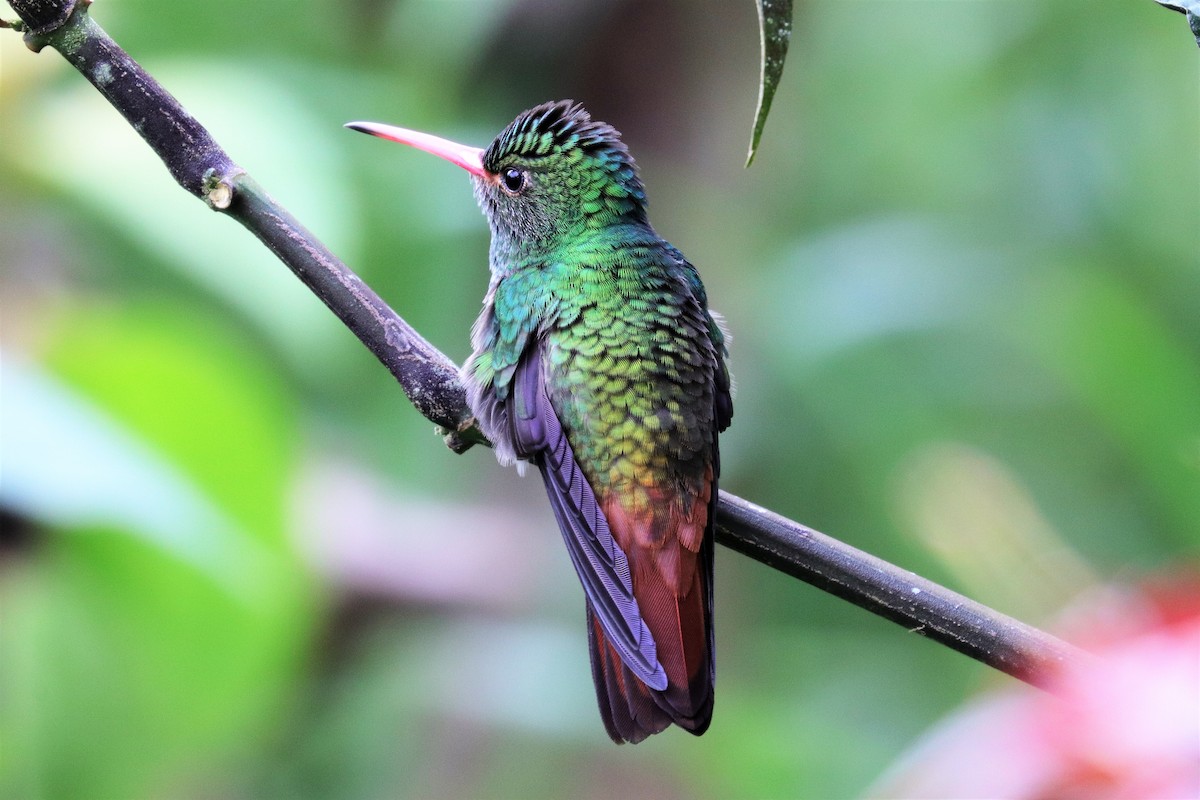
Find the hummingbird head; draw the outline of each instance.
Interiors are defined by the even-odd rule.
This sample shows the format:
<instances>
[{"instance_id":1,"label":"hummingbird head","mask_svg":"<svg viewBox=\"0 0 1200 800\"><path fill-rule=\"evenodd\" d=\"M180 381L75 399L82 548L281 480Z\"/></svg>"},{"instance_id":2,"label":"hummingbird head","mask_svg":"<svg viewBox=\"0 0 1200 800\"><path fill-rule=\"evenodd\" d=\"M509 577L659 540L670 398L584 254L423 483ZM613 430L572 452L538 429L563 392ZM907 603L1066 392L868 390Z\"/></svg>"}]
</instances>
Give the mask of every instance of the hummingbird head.
<instances>
[{"instance_id":1,"label":"hummingbird head","mask_svg":"<svg viewBox=\"0 0 1200 800\"><path fill-rule=\"evenodd\" d=\"M472 148L418 132L375 123L349 122L347 127L426 150L466 169L472 176L476 197L492 228L494 251L510 252L550 246L588 230L626 222L646 223L646 195L633 160L615 128L595 120L576 102L567 100L542 104L522 113L485 149Z\"/></svg>"},{"instance_id":2,"label":"hummingbird head","mask_svg":"<svg viewBox=\"0 0 1200 800\"><path fill-rule=\"evenodd\" d=\"M485 150L482 157L483 168L496 180L476 179L476 196L496 233L506 234L520 240L551 241L561 235L577 234L582 228L603 226L619 222L646 222L645 191L632 158L616 130L605 123L594 121L583 107L569 100L542 104L520 114Z\"/></svg>"}]
</instances>

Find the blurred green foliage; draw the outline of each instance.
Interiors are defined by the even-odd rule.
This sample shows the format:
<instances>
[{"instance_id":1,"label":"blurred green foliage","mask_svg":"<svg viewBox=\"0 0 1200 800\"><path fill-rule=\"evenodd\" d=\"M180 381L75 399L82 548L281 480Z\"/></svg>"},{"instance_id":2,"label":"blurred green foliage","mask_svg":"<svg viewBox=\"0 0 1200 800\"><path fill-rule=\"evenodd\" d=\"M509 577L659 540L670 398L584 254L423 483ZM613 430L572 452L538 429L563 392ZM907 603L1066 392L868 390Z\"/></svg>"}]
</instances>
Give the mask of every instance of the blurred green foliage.
<instances>
[{"instance_id":1,"label":"blurred green foliage","mask_svg":"<svg viewBox=\"0 0 1200 800\"><path fill-rule=\"evenodd\" d=\"M460 360L486 284L486 231L462 174L435 159L342 131L346 119L380 119L483 145L522 108L571 96L623 131L643 170L657 228L695 261L732 330L737 416L723 443L724 487L1038 624L1096 581L1129 580L1194 559L1200 534L1200 135L1194 45L1177 17L1148 2L814 2L797 6L791 54L753 170L740 169L757 91L757 29L752 3L373 0L170 4L100 0L92 15L207 126L228 151L432 341ZM3 304L3 535L0 539L0 793L5 797L834 797L856 795L926 727L995 676L979 665L726 551L718 555L719 698L712 730L699 740L674 731L633 749L609 744L593 707L579 592L537 483L498 469L487 451L451 456L370 355L250 235L181 192L132 130L51 51L35 56L0 30L0 300Z\"/></svg>"}]
</instances>

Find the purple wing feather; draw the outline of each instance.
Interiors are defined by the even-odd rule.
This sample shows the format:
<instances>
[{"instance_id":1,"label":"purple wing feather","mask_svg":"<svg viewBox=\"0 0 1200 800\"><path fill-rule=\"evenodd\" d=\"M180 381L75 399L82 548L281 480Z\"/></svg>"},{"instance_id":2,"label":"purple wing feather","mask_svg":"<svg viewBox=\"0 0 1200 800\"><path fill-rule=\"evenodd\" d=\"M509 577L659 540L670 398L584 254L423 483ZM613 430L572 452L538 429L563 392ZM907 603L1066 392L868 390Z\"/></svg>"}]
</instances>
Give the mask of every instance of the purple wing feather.
<instances>
[{"instance_id":1,"label":"purple wing feather","mask_svg":"<svg viewBox=\"0 0 1200 800\"><path fill-rule=\"evenodd\" d=\"M605 516L589 483L577 464L564 430L549 400L542 380L541 351L536 345L526 351L515 373L508 419L517 457L534 461L539 468L561 532L593 613L626 666L650 688L661 691L667 688L668 678L658 659L654 640L640 613L634 594L627 556L614 539Z\"/></svg>"}]
</instances>

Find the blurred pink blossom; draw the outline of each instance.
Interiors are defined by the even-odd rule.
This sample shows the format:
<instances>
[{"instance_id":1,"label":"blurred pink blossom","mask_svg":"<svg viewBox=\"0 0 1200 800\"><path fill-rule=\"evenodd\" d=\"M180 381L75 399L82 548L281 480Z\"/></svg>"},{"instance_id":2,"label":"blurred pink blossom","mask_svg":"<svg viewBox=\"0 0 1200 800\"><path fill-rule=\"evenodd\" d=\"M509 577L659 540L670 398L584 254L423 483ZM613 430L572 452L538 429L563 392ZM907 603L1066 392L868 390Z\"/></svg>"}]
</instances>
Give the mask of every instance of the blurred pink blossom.
<instances>
[{"instance_id":1,"label":"blurred pink blossom","mask_svg":"<svg viewBox=\"0 0 1200 800\"><path fill-rule=\"evenodd\" d=\"M1147 586L1135 594L1110 592L1104 599L1091 598L1073 625L1080 629L1072 638L1098 655L1095 660L1066 669L1054 678L1051 693L1015 685L978 699L961 708L924 736L870 791L869 796L921 798L1084 798L1100 800L1144 800L1148 798L1200 798L1200 581L1188 578Z\"/></svg>"}]
</instances>

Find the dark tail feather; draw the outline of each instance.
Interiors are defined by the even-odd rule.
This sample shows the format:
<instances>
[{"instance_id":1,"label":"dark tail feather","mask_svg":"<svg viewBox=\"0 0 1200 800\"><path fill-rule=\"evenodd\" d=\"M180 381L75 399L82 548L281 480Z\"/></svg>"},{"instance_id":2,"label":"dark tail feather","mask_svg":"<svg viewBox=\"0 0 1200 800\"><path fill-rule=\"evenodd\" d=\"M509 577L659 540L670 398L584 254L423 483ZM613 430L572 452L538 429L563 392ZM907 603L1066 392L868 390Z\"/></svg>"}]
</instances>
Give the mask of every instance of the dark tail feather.
<instances>
[{"instance_id":1,"label":"dark tail feather","mask_svg":"<svg viewBox=\"0 0 1200 800\"><path fill-rule=\"evenodd\" d=\"M606 641L603 630L595 617L589 601L587 611L590 652L593 676L600 713L607 732L614 742L619 744L627 742L636 744L674 723L698 736L708 728L712 712L711 678L706 681L707 691L698 708L681 712L674 707L670 701L679 699L679 688L671 687L662 692L651 689L639 679L624 665L616 651Z\"/></svg>"}]
</instances>

